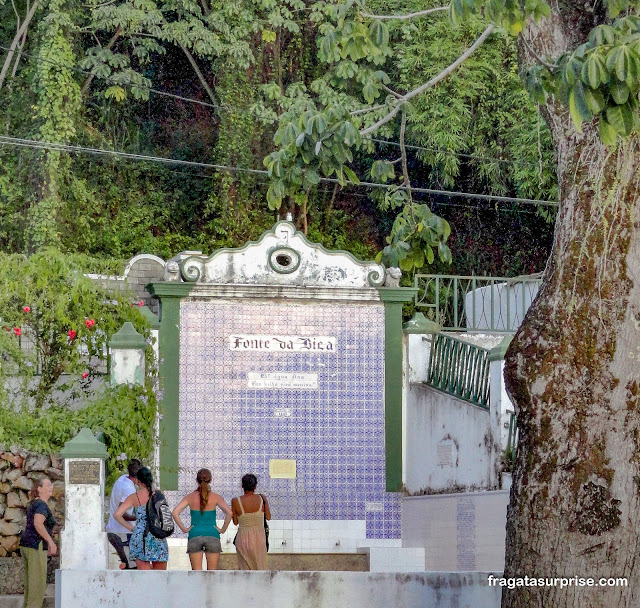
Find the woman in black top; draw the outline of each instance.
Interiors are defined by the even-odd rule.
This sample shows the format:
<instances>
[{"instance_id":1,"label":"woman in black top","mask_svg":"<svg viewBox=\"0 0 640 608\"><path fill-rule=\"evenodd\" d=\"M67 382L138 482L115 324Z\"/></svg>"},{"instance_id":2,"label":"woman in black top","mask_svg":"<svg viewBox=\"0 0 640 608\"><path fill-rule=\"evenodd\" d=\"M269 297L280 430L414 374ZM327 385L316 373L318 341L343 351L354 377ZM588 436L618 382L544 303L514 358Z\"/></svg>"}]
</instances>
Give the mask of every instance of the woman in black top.
<instances>
[{"instance_id":1,"label":"woman in black top","mask_svg":"<svg viewBox=\"0 0 640 608\"><path fill-rule=\"evenodd\" d=\"M20 540L20 549L24 564L24 608L42 608L46 586L47 562L47 555L57 555L57 547L51 536L56 521L46 502L52 495L52 482L45 477L39 480L34 481L34 485L30 492L31 501L27 507L26 518L26 525Z\"/></svg>"}]
</instances>

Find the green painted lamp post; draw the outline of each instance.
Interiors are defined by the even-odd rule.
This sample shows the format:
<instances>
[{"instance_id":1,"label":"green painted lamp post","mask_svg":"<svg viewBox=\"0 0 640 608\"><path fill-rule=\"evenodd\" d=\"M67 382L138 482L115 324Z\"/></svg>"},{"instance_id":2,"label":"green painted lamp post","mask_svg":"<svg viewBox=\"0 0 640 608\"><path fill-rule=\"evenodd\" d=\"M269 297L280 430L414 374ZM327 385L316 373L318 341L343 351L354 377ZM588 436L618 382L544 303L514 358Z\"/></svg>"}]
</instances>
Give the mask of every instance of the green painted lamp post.
<instances>
[{"instance_id":1,"label":"green painted lamp post","mask_svg":"<svg viewBox=\"0 0 640 608\"><path fill-rule=\"evenodd\" d=\"M147 344L144 336L137 332L131 322L125 322L120 330L112 336L109 346L111 355L110 378L111 387L121 384L135 384L144 385L145 369L145 351Z\"/></svg>"}]
</instances>

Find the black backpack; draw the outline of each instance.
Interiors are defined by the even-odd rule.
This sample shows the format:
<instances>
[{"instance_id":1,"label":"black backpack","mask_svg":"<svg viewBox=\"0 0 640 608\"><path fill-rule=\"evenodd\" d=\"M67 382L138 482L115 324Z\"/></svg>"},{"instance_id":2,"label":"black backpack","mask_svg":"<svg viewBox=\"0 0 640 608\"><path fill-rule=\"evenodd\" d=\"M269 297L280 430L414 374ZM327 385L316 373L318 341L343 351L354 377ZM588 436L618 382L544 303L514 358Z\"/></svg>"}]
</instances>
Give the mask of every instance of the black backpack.
<instances>
[{"instance_id":1,"label":"black backpack","mask_svg":"<svg viewBox=\"0 0 640 608\"><path fill-rule=\"evenodd\" d=\"M164 495L159 491L155 491L147 502L146 509L146 524L144 536L150 533L155 537L159 539L163 539L173 534L175 528L171 510Z\"/></svg>"}]
</instances>

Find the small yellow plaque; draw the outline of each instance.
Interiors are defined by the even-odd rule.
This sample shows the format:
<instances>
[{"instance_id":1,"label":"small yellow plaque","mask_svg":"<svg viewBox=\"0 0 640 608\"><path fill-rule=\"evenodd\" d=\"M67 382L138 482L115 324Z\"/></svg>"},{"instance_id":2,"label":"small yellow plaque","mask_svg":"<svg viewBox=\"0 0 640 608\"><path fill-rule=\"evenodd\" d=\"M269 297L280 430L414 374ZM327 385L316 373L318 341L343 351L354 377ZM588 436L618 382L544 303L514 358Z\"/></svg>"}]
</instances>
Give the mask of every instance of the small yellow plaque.
<instances>
[{"instance_id":1,"label":"small yellow plaque","mask_svg":"<svg viewBox=\"0 0 640 608\"><path fill-rule=\"evenodd\" d=\"M288 459L271 459L269 462L269 474L270 478L296 479L296 460Z\"/></svg>"}]
</instances>

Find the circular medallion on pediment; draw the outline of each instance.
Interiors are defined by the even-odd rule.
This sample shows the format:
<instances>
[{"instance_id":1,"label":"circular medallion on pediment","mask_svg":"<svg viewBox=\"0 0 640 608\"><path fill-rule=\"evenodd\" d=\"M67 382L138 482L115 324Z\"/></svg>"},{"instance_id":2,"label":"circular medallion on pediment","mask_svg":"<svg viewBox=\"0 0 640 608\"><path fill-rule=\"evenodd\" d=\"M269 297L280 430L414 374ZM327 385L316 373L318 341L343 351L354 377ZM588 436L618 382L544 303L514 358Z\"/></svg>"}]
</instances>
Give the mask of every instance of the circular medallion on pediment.
<instances>
[{"instance_id":1,"label":"circular medallion on pediment","mask_svg":"<svg viewBox=\"0 0 640 608\"><path fill-rule=\"evenodd\" d=\"M290 274L299 268L301 260L300 255L298 252L291 248L286 246L272 248L268 253L268 262L270 267L276 272L282 274Z\"/></svg>"}]
</instances>

